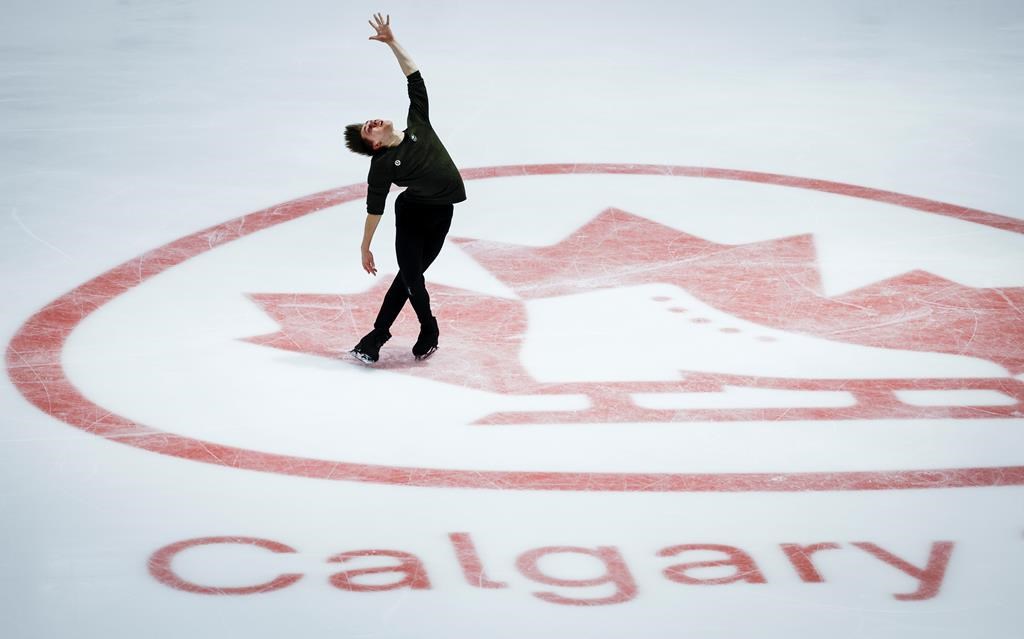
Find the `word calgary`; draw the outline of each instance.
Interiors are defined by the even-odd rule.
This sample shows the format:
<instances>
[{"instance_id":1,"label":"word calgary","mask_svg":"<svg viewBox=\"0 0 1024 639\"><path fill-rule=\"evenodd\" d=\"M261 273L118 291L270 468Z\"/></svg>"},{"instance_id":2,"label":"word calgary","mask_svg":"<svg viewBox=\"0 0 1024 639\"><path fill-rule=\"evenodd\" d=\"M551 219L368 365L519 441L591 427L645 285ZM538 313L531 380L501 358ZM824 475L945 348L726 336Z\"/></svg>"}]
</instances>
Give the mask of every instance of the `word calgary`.
<instances>
[{"instance_id":1,"label":"word calgary","mask_svg":"<svg viewBox=\"0 0 1024 639\"><path fill-rule=\"evenodd\" d=\"M530 593L534 596L552 604L585 606L619 604L635 599L639 588L623 554L614 546L579 547L575 546L550 546L526 550L514 562L519 573L536 584L560 589L558 593L546 589ZM782 561L803 583L824 583L823 568L838 554L856 552L856 564L880 562L899 572L914 590L892 594L896 600L917 601L933 598L939 592L955 544L949 541L932 542L923 568L870 542L796 544L779 543L779 552L772 559ZM752 555L732 545L693 543L668 546L654 553L667 561L660 571L668 581L689 586L719 586L736 583L765 584L768 579ZM328 577L331 586L349 592L378 592L402 589L425 590L433 588L425 564L413 553L386 549L364 549L342 552L325 560L341 569ZM161 548L149 558L149 573L160 582L178 590L207 595L252 595L288 588L306 576L296 572L281 574L269 581L241 587L222 587L191 582L172 570L172 560L196 547L213 546L224 550L237 545L253 547L278 555L296 554L298 550L277 541L250 537L207 537L181 541ZM449 533L448 539L467 584L475 589L509 589L509 583L491 579L470 533ZM564 572L580 572L581 565L589 576L584 578L569 578ZM601 594L583 597L580 589Z\"/></svg>"}]
</instances>

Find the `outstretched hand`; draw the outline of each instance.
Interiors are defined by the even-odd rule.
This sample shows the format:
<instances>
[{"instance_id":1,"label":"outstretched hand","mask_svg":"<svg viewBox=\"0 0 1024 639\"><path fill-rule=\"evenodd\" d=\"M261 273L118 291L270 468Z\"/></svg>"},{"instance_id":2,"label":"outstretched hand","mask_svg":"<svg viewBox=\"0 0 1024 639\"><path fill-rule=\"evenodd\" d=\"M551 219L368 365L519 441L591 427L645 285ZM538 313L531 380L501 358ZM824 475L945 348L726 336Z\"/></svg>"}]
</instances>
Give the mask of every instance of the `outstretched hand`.
<instances>
[{"instance_id":1,"label":"outstretched hand","mask_svg":"<svg viewBox=\"0 0 1024 639\"><path fill-rule=\"evenodd\" d=\"M371 40L375 40L386 43L390 43L394 41L394 37L391 30L390 23L390 15L388 14L385 19L381 14L377 13L372 21L369 21L370 26L375 29L376 35L368 37Z\"/></svg>"}]
</instances>

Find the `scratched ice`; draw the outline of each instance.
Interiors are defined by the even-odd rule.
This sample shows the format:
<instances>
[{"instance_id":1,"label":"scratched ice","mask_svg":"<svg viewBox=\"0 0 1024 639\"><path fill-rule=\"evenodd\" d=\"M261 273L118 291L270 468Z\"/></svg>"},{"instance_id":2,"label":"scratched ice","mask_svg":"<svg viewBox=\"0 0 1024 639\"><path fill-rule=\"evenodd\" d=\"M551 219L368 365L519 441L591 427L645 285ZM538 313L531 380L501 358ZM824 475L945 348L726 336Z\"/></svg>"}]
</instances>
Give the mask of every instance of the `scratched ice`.
<instances>
[{"instance_id":1,"label":"scratched ice","mask_svg":"<svg viewBox=\"0 0 1024 639\"><path fill-rule=\"evenodd\" d=\"M687 371L779 378L839 378L1008 377L1006 369L991 361L967 356L864 346L784 331L750 322L712 307L681 288L654 284L533 301L527 303L531 327L522 353L527 368L543 381L670 380Z\"/></svg>"},{"instance_id":2,"label":"scratched ice","mask_svg":"<svg viewBox=\"0 0 1024 639\"><path fill-rule=\"evenodd\" d=\"M5 637L615 638L722 637L873 639L1018 639L1024 620L1020 590L1024 367L1024 119L1024 6L1020 2L822 1L466 3L396 1L380 8L330 0L243 3L232 0L11 0L0 19L0 289L9 383L1 386L0 633ZM358 268L367 160L344 150L341 128L374 116L405 123L405 83L387 46L367 40L369 13L385 10L429 85L432 122L469 180L447 247L427 275L441 326L441 350L425 364L410 359L416 321L406 312L376 369L349 362L343 354L367 330L394 272L391 207L374 240L378 279Z\"/></svg>"}]
</instances>

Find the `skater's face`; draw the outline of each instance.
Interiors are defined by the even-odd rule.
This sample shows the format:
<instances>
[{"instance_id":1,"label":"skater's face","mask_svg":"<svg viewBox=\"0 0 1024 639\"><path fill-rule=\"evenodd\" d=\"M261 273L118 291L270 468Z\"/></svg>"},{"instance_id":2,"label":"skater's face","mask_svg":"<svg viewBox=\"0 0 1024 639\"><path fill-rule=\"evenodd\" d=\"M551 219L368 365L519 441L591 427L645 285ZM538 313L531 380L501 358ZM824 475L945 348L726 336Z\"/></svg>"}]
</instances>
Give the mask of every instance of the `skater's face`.
<instances>
[{"instance_id":1,"label":"skater's face","mask_svg":"<svg viewBox=\"0 0 1024 639\"><path fill-rule=\"evenodd\" d=\"M388 120L377 120L369 120L364 123L361 133L364 140L375 150L382 148L393 136L393 123Z\"/></svg>"}]
</instances>

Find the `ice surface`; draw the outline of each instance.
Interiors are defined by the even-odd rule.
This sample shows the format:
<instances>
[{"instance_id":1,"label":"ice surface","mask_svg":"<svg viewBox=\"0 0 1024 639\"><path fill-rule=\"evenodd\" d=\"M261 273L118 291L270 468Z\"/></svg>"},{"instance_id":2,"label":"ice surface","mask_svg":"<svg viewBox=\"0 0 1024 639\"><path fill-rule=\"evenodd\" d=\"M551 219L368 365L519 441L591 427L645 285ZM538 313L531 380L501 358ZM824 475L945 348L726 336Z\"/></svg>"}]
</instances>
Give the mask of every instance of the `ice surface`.
<instances>
[{"instance_id":1,"label":"ice surface","mask_svg":"<svg viewBox=\"0 0 1024 639\"><path fill-rule=\"evenodd\" d=\"M1021 625L1021 487L1024 273L1022 186L1024 10L1020 2L671 2L425 3L301 2L12 0L0 22L0 258L8 371L0 444L3 636L15 637L728 637L1017 638ZM405 362L416 327L405 317L377 370L336 357L363 330L394 267L391 203L373 245L381 275L372 280L359 269L360 197L249 234L253 212L366 180L366 162L342 147L342 126L376 116L402 120L407 100L398 66L365 21L384 10L429 83L432 122L460 167L615 164L613 173L564 171L469 181L449 242L429 276L443 321L442 348L424 367ZM786 185L621 171L639 165L718 168L825 180L908 196L881 201ZM915 197L940 204L941 216L909 206ZM175 240L228 223L182 249ZM1000 217L1003 227L978 223L977 211Z\"/></svg>"}]
</instances>

